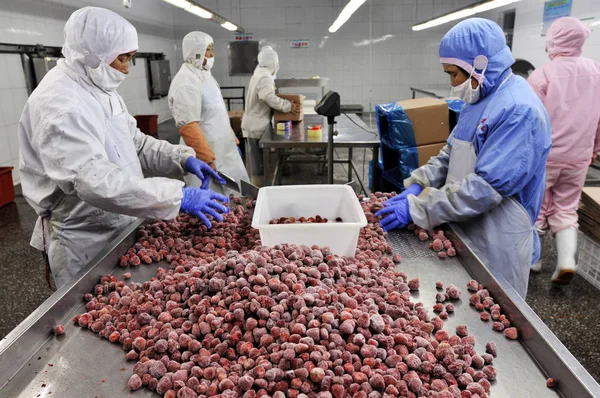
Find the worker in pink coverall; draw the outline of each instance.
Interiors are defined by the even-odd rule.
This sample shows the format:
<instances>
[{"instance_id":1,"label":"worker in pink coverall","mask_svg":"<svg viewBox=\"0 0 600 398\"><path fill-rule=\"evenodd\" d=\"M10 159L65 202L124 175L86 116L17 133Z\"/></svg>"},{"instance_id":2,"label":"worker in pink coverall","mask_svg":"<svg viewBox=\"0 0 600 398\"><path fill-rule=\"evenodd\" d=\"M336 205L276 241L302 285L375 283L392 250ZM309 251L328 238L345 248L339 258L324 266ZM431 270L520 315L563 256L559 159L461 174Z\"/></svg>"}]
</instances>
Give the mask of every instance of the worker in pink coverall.
<instances>
[{"instance_id":1,"label":"worker in pink coverall","mask_svg":"<svg viewBox=\"0 0 600 398\"><path fill-rule=\"evenodd\" d=\"M578 225L577 210L588 167L600 149L600 63L581 56L584 44L591 31L577 19L572 17L563 17L555 21L548 30L546 38L546 50L551 61L542 67L535 70L529 77L530 84L545 106L549 115L552 129L552 147L547 161L546 178L546 189L542 207L536 226L542 234L549 229L556 236L557 258L556 269L552 277L552 283L568 284L575 275ZM532 266L532 271L541 271L541 260Z\"/></svg>"}]
</instances>

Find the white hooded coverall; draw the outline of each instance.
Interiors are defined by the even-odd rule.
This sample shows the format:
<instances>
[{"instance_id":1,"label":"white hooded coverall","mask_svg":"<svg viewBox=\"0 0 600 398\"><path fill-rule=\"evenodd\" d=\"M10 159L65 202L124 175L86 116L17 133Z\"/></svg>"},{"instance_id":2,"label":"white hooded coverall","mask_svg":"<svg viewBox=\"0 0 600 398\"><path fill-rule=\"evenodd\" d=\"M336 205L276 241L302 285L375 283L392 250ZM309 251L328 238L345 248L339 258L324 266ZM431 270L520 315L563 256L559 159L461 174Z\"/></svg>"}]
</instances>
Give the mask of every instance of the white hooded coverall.
<instances>
[{"instance_id":1,"label":"white hooded coverall","mask_svg":"<svg viewBox=\"0 0 600 398\"><path fill-rule=\"evenodd\" d=\"M260 140L265 133L270 133L272 126L271 122L274 109L286 113L291 111L292 107L291 102L277 96L275 90L275 76L279 69L278 54L269 46L264 46L258 56L258 64L250 81L246 101L246 109L242 121L242 129L243 135L246 140L246 163L249 173L253 176L262 175L262 153L258 145Z\"/></svg>"},{"instance_id":2,"label":"white hooded coverall","mask_svg":"<svg viewBox=\"0 0 600 398\"><path fill-rule=\"evenodd\" d=\"M234 134L231 128L228 112L218 84L209 70L202 67L208 46L213 43L213 39L207 34L200 32L191 32L184 37L182 44L184 63L171 83L168 96L169 106L178 129L194 122L198 123L215 155L215 161L216 169L230 176L239 184L240 180L250 181L248 175L238 151L235 142ZM187 186L200 187L201 181L195 177L190 175L185 178ZM212 182L209 189L227 194L232 192L219 184ZM185 144L183 138L180 143Z\"/></svg>"},{"instance_id":3,"label":"white hooded coverall","mask_svg":"<svg viewBox=\"0 0 600 398\"><path fill-rule=\"evenodd\" d=\"M73 13L65 25L65 41L62 51L65 57L44 78L28 99L19 122L20 162L21 182L25 198L39 215L31 242L36 249L47 251L50 265L57 287L61 286L73 277L121 231L138 217L173 219L178 214L182 197L183 182L161 177L144 179L142 169L160 176L181 178L184 174L184 165L187 158L195 155L193 150L154 139L141 133L119 94L114 89L124 75L109 66L120 54L138 50L137 32L131 24L113 12L102 8L86 7Z\"/></svg>"}]
</instances>

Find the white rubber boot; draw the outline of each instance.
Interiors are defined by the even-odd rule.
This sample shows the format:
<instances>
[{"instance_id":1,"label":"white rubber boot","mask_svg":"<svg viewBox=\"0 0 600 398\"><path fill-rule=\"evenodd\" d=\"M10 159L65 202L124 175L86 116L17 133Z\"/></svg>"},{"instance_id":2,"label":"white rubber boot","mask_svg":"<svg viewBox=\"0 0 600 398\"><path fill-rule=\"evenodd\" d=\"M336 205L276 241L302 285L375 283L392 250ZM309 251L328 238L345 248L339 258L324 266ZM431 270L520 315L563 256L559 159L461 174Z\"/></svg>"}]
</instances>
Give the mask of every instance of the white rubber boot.
<instances>
[{"instance_id":1,"label":"white rubber boot","mask_svg":"<svg viewBox=\"0 0 600 398\"><path fill-rule=\"evenodd\" d=\"M540 260L532 265L531 270L531 272L538 273L540 273L542 270L542 259L540 256Z\"/></svg>"},{"instance_id":2,"label":"white rubber boot","mask_svg":"<svg viewBox=\"0 0 600 398\"><path fill-rule=\"evenodd\" d=\"M576 256L577 248L578 232L576 228L569 228L556 233L557 261L556 269L552 277L552 283L563 284L569 284L575 275L576 271Z\"/></svg>"}]
</instances>

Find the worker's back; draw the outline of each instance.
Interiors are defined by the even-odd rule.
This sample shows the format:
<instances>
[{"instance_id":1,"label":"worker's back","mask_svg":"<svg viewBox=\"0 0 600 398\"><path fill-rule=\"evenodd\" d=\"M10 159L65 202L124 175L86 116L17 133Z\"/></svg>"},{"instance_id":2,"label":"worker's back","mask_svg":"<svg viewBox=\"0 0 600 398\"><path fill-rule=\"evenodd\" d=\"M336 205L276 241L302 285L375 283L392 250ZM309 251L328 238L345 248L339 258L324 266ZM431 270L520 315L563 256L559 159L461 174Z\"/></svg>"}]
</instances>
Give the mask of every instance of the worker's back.
<instances>
[{"instance_id":1,"label":"worker's back","mask_svg":"<svg viewBox=\"0 0 600 398\"><path fill-rule=\"evenodd\" d=\"M261 93L264 99L265 95L260 92L262 91L275 93L275 85L273 76L267 69L258 67L254 73L250 81L246 98L246 107L244 115L242 119L242 130L245 137L260 139L268 129L271 124L273 110L268 103L261 98ZM280 100L282 104L285 101Z\"/></svg>"},{"instance_id":2,"label":"worker's back","mask_svg":"<svg viewBox=\"0 0 600 398\"><path fill-rule=\"evenodd\" d=\"M529 82L545 105L550 119L552 131L552 147L548 160L549 165L559 165L566 168L578 168L587 166L598 147L598 140L600 117L600 108L597 104L600 93L600 63L581 56L583 45L587 36L585 31L577 29L577 25L569 26L568 22L549 33L548 53L553 61L534 71L529 78Z\"/></svg>"}]
</instances>

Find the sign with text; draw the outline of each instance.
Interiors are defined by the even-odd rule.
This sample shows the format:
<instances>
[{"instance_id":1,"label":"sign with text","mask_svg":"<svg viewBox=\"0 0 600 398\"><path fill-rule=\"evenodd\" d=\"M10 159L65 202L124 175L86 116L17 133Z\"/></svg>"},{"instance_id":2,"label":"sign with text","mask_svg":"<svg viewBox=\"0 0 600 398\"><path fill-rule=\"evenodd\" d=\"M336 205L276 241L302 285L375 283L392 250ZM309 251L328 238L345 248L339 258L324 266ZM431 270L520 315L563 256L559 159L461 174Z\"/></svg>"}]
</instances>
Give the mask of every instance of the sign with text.
<instances>
[{"instance_id":1,"label":"sign with text","mask_svg":"<svg viewBox=\"0 0 600 398\"><path fill-rule=\"evenodd\" d=\"M542 36L545 36L547 31L550 26L555 20L566 16L570 16L572 4L572 0L553 0L545 2L544 6L544 10L542 32Z\"/></svg>"},{"instance_id":2,"label":"sign with text","mask_svg":"<svg viewBox=\"0 0 600 398\"><path fill-rule=\"evenodd\" d=\"M309 48L310 46L310 40L292 40L290 43L290 47L296 49Z\"/></svg>"},{"instance_id":3,"label":"sign with text","mask_svg":"<svg viewBox=\"0 0 600 398\"><path fill-rule=\"evenodd\" d=\"M238 41L251 41L253 38L253 34L251 33L236 33L235 36L235 40Z\"/></svg>"}]
</instances>

